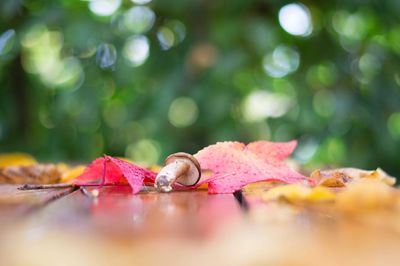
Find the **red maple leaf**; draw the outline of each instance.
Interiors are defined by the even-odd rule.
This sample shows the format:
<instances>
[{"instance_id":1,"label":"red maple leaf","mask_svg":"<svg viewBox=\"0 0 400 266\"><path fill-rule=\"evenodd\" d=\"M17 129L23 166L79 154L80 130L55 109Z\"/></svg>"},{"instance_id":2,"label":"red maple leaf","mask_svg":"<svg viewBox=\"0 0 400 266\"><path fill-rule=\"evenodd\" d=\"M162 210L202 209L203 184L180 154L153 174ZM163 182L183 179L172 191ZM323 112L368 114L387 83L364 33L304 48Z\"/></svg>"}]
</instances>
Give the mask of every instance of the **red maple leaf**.
<instances>
[{"instance_id":1,"label":"red maple leaf","mask_svg":"<svg viewBox=\"0 0 400 266\"><path fill-rule=\"evenodd\" d=\"M72 181L75 184L80 185L86 182L98 182L99 186L106 184L128 184L132 187L132 192L135 193L139 192L143 185L143 183L154 183L156 173L146 169L122 160L109 156L105 156L95 160L85 169L84 173Z\"/></svg>"},{"instance_id":2,"label":"red maple leaf","mask_svg":"<svg viewBox=\"0 0 400 266\"><path fill-rule=\"evenodd\" d=\"M291 169L283 160L291 154L297 145L297 141L283 142L256 141L246 145L239 142L222 142L206 147L194 155L200 163L202 169L212 170L213 175L210 177L205 177L200 180L199 184L208 183L208 189L209 193L232 193L237 190L248 184L261 181L275 181L287 183L303 183L307 182L307 178Z\"/></svg>"}]
</instances>

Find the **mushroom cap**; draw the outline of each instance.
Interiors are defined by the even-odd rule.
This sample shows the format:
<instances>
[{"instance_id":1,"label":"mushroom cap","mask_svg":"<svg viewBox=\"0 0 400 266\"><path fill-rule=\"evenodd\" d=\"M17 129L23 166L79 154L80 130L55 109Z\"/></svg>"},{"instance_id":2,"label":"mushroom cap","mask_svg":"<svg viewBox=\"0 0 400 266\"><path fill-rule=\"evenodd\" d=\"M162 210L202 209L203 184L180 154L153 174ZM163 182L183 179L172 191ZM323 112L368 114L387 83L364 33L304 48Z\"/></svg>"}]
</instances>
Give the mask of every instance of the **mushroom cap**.
<instances>
[{"instance_id":1,"label":"mushroom cap","mask_svg":"<svg viewBox=\"0 0 400 266\"><path fill-rule=\"evenodd\" d=\"M184 160L188 163L189 167L189 168L186 173L178 177L176 181L178 183L185 186L192 186L196 184L197 184L200 179L201 175L201 168L199 163L196 158L192 155L187 153L181 152L177 152L179 153L175 153L168 156L165 161L165 165L167 165L171 163L177 159Z\"/></svg>"}]
</instances>

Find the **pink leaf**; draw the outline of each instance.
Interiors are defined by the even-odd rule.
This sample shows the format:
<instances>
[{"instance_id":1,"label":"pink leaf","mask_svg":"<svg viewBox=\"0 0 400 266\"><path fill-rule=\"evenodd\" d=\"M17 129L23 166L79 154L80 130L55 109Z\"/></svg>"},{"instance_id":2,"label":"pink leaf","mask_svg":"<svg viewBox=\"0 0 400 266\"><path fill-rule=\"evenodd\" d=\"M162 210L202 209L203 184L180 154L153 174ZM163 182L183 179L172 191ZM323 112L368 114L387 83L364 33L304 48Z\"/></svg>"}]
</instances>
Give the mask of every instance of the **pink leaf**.
<instances>
[{"instance_id":1,"label":"pink leaf","mask_svg":"<svg viewBox=\"0 0 400 266\"><path fill-rule=\"evenodd\" d=\"M276 143L264 141L257 141L248 145L238 142L221 142L207 147L198 152L195 156L199 161L202 169L208 169L214 173L211 177L201 179L199 184L208 183L208 187L209 193L232 193L237 190L248 184L261 181L275 181L287 183L303 183L307 182L307 178L291 169L287 165L283 160L291 154L296 145L296 141L284 143Z\"/></svg>"},{"instance_id":2,"label":"pink leaf","mask_svg":"<svg viewBox=\"0 0 400 266\"><path fill-rule=\"evenodd\" d=\"M293 140L288 142L278 142L258 141L249 143L246 147L247 150L257 155L262 159L267 160L266 162L277 160L283 160L287 158L292 154L295 149L297 145L297 140Z\"/></svg>"},{"instance_id":3,"label":"pink leaf","mask_svg":"<svg viewBox=\"0 0 400 266\"><path fill-rule=\"evenodd\" d=\"M153 172L135 165L122 160L107 156L107 158L119 168L123 175L125 177L132 189L132 192L135 193L139 192L143 184L145 178L153 178L155 179L156 174Z\"/></svg>"},{"instance_id":4,"label":"pink leaf","mask_svg":"<svg viewBox=\"0 0 400 266\"><path fill-rule=\"evenodd\" d=\"M131 186L133 194L139 192L145 180L150 180L150 181L155 179L156 173L125 161L109 156L104 156L106 157L99 158L95 160L87 167L82 175L73 180L73 183L77 184L81 184L85 182L99 182L99 186L104 183L127 184L127 183ZM102 179L104 174L104 181Z\"/></svg>"}]
</instances>

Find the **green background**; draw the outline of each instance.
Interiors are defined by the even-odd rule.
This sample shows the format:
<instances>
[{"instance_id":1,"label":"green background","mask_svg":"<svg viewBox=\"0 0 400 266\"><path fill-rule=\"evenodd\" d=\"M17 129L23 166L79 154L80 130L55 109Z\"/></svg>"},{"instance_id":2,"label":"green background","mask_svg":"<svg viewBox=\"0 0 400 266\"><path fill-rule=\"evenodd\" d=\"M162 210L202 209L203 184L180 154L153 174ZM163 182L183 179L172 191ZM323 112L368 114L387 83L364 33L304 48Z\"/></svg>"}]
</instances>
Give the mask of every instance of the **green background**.
<instances>
[{"instance_id":1,"label":"green background","mask_svg":"<svg viewBox=\"0 0 400 266\"><path fill-rule=\"evenodd\" d=\"M294 2L282 1L185 1L181 0L167 1L155 0L140 6L139 1L111 1L105 11L111 14L101 15L93 2L61 0L42 1L2 0L0 4L0 151L26 151L44 161L89 161L103 154L126 156L142 164L160 163L167 154L178 151L194 152L217 141L234 140L248 142L261 139L279 141L298 139L299 145L294 157L310 168L324 166L352 166L370 169L381 167L394 175L400 175L398 164L400 140L400 0L378 1L304 1L294 6L309 18L307 32L298 35L292 33L283 22L298 17L294 14L279 17L283 7Z\"/></svg>"}]
</instances>

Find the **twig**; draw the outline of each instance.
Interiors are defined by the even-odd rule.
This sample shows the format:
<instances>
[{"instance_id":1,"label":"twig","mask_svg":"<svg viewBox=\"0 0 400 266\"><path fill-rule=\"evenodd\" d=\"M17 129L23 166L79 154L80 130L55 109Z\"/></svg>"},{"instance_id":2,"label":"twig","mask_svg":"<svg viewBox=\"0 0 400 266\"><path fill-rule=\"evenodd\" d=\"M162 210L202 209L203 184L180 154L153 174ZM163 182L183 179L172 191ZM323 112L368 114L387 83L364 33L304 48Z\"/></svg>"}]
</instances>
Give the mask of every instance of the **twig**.
<instances>
[{"instance_id":1,"label":"twig","mask_svg":"<svg viewBox=\"0 0 400 266\"><path fill-rule=\"evenodd\" d=\"M67 184L64 183L60 184L25 184L20 187L17 188L20 190L33 190L46 189L65 188L70 188L79 187L78 185L66 183Z\"/></svg>"},{"instance_id":2,"label":"twig","mask_svg":"<svg viewBox=\"0 0 400 266\"><path fill-rule=\"evenodd\" d=\"M67 188L71 188L90 187L109 186L129 186L128 184L108 183L103 184L89 183L75 184L64 183L60 184L25 184L18 188L20 190L33 190L50 189Z\"/></svg>"}]
</instances>

